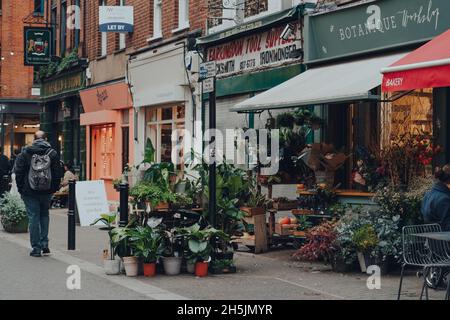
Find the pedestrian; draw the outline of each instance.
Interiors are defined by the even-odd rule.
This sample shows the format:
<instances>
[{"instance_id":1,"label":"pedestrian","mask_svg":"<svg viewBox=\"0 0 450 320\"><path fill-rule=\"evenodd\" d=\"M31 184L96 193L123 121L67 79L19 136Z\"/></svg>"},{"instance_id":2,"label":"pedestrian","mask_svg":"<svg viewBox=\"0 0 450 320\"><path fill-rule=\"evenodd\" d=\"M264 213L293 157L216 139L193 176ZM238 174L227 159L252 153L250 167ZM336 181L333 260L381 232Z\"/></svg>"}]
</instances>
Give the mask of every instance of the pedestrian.
<instances>
[{"instance_id":1,"label":"pedestrian","mask_svg":"<svg viewBox=\"0 0 450 320\"><path fill-rule=\"evenodd\" d=\"M46 135L42 130L35 133L33 144L23 150L21 154L17 157L14 170L16 177L16 182L18 190L21 195L26 207L29 219L30 240L32 249L30 256L37 257L50 254L48 234L49 232L49 213L50 205L53 194L58 190L62 176L62 170L58 153L51 147L50 143L46 141Z\"/></svg>"},{"instance_id":2,"label":"pedestrian","mask_svg":"<svg viewBox=\"0 0 450 320\"><path fill-rule=\"evenodd\" d=\"M436 182L431 190L424 197L422 204L422 213L425 223L431 223L429 224L437 223L441 225L443 231L450 231L450 163L441 168L436 168L435 173Z\"/></svg>"},{"instance_id":3,"label":"pedestrian","mask_svg":"<svg viewBox=\"0 0 450 320\"><path fill-rule=\"evenodd\" d=\"M10 183L10 179L11 167L10 162L7 156L3 154L3 148L0 148L0 197L4 195L5 192L9 191Z\"/></svg>"},{"instance_id":4,"label":"pedestrian","mask_svg":"<svg viewBox=\"0 0 450 320\"><path fill-rule=\"evenodd\" d=\"M58 192L61 193L68 193L69 189L69 182L73 180L78 181L79 179L77 175L76 175L72 165L71 162L68 162L64 164L64 174L63 179L60 186L61 187Z\"/></svg>"}]
</instances>

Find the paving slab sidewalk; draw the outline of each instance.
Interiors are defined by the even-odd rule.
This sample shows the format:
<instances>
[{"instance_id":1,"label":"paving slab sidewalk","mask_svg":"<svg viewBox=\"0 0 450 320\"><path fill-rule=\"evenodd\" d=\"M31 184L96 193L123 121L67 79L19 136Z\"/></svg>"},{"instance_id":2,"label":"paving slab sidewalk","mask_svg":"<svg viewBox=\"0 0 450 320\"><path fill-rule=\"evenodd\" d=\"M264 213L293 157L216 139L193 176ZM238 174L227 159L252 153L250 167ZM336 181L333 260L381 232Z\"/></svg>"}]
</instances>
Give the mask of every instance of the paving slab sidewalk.
<instances>
[{"instance_id":1,"label":"paving slab sidewalk","mask_svg":"<svg viewBox=\"0 0 450 320\"><path fill-rule=\"evenodd\" d=\"M237 274L227 275L212 275L205 278L197 278L191 275L183 275L172 277L161 275L148 279L142 277L132 280L139 287L146 285L190 299L216 299L220 300L239 299L311 300L324 299L395 300L399 281L399 277L395 275L381 277L381 290L369 290L366 284L368 276L363 274L337 274L320 264L313 264L294 261L290 257L292 250L280 250L261 255L256 255L249 253L236 253ZM98 266L102 266L102 251L108 247L108 238L107 233L95 227L83 228L78 227L76 236L77 250L73 251L67 251L67 218L65 210L53 210L51 216L50 246L55 252L55 260L59 255L67 255ZM421 286L420 280L413 273L406 278L403 299L417 299ZM431 297L435 299L442 299L444 295L443 291L431 292ZM29 239L27 234L13 235L22 242ZM161 298L170 298L170 294Z\"/></svg>"}]
</instances>

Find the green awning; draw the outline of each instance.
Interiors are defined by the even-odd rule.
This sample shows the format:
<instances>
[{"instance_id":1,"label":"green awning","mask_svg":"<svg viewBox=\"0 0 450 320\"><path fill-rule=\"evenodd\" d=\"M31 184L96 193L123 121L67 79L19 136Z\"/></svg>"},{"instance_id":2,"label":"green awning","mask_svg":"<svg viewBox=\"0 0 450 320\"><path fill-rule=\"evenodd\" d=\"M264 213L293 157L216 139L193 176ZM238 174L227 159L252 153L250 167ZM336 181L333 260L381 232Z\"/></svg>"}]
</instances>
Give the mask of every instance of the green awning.
<instances>
[{"instance_id":1,"label":"green awning","mask_svg":"<svg viewBox=\"0 0 450 320\"><path fill-rule=\"evenodd\" d=\"M302 14L305 8L309 8L312 4L303 4L277 13L265 16L263 18L249 22L241 24L237 26L226 29L219 32L208 35L197 39L196 44L199 46L208 46L217 42L228 41L234 38L241 37L245 35L253 32L258 29L267 28L275 24L278 24L284 21L290 21Z\"/></svg>"}]
</instances>

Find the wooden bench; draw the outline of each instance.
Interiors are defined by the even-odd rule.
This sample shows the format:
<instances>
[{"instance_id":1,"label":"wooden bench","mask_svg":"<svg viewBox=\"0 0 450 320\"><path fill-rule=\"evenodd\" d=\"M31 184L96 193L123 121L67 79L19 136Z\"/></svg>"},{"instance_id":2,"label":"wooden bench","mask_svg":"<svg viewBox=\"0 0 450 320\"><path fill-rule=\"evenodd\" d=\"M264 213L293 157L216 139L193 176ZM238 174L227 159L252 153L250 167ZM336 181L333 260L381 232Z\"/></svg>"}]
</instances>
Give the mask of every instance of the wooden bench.
<instances>
[{"instance_id":1,"label":"wooden bench","mask_svg":"<svg viewBox=\"0 0 450 320\"><path fill-rule=\"evenodd\" d=\"M51 208L65 208L67 205L69 193L67 192L58 192L54 194L52 199L51 202Z\"/></svg>"}]
</instances>

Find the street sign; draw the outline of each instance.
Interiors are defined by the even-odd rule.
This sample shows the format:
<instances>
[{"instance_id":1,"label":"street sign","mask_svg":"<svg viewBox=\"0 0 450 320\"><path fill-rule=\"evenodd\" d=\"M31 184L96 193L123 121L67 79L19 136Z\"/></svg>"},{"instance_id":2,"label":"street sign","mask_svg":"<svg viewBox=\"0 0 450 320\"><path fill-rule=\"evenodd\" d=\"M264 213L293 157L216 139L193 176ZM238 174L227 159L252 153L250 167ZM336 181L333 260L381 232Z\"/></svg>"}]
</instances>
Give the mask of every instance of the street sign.
<instances>
[{"instance_id":1,"label":"street sign","mask_svg":"<svg viewBox=\"0 0 450 320\"><path fill-rule=\"evenodd\" d=\"M215 88L214 83L214 78L208 78L203 81L203 93L210 93L214 92Z\"/></svg>"},{"instance_id":2,"label":"street sign","mask_svg":"<svg viewBox=\"0 0 450 320\"><path fill-rule=\"evenodd\" d=\"M200 80L204 80L208 78L212 78L216 76L216 62L214 61L208 61L210 62L202 63L200 66Z\"/></svg>"}]
</instances>

